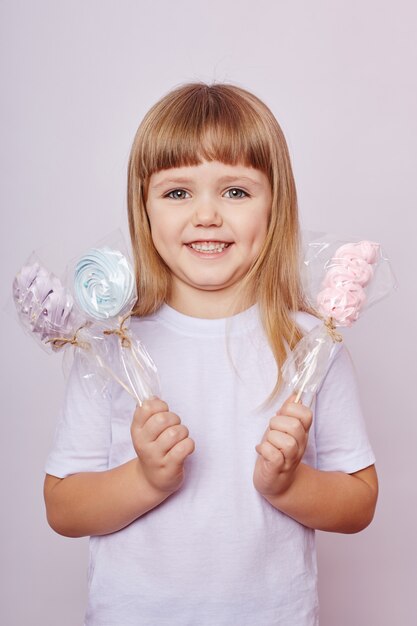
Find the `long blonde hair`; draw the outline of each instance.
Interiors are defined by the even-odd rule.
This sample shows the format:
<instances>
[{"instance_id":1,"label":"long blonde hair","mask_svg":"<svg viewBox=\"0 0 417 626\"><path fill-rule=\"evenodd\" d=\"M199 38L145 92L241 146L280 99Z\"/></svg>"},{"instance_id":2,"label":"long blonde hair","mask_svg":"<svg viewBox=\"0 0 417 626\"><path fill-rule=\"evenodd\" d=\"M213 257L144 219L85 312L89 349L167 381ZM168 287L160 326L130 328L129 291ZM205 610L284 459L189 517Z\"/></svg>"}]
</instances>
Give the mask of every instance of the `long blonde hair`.
<instances>
[{"instance_id":1,"label":"long blonde hair","mask_svg":"<svg viewBox=\"0 0 417 626\"><path fill-rule=\"evenodd\" d=\"M302 290L300 276L300 234L296 190L287 144L281 128L271 111L257 96L234 84L193 82L176 87L154 104L145 116L136 133L130 155L128 171L128 217L135 267L138 296L132 315L143 316L153 313L169 298L171 285L171 272L153 245L146 207L149 179L154 172L175 167L198 165L204 160L214 160L232 165L240 164L262 170L271 182L272 202L267 234L262 250L251 266L240 286L235 310L240 311L258 301L262 324L278 367L278 377L274 388L264 404L272 400L281 389L282 382L281 369L286 357L285 341L292 350L303 335L290 313L297 311L305 311L318 317L317 312L308 305Z\"/></svg>"}]
</instances>

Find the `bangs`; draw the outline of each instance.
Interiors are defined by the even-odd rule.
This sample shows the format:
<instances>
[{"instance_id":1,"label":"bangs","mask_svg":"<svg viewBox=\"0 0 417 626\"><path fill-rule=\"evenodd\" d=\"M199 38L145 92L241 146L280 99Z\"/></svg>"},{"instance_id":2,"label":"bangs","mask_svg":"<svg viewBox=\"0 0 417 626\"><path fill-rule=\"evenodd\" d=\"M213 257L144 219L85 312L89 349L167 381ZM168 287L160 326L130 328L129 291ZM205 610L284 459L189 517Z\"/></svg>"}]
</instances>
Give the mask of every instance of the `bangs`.
<instances>
[{"instance_id":1,"label":"bangs","mask_svg":"<svg viewBox=\"0 0 417 626\"><path fill-rule=\"evenodd\" d=\"M136 164L138 177L146 184L152 174L164 169L201 164L203 160L211 161L215 160L226 164L235 165L239 164L261 170L272 180L272 141L270 129L266 127L263 117L257 109L255 97L248 92L248 98L243 97L244 89L235 90L231 85L207 85L198 83L176 89L151 108L143 121L139 151Z\"/></svg>"}]
</instances>

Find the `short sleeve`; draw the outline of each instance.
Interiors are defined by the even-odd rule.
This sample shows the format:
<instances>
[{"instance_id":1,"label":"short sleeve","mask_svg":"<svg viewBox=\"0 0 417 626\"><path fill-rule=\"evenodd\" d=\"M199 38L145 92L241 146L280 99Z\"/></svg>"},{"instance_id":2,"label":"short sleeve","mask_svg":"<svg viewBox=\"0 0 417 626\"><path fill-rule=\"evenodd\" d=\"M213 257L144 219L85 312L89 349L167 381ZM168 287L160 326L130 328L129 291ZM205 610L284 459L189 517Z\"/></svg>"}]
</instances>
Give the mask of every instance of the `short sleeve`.
<instances>
[{"instance_id":1,"label":"short sleeve","mask_svg":"<svg viewBox=\"0 0 417 626\"><path fill-rule=\"evenodd\" d=\"M67 381L64 398L59 414L53 444L44 466L44 471L48 474L62 478L75 473L87 471L99 471L108 469L108 461L111 438L110 412L111 404L110 391L103 393L86 382L86 371L81 350L76 350L74 360Z\"/></svg>"},{"instance_id":2,"label":"short sleeve","mask_svg":"<svg viewBox=\"0 0 417 626\"><path fill-rule=\"evenodd\" d=\"M321 470L334 471L342 471L346 473L352 473L358 471L375 463L375 457L368 436L360 399L358 382L352 358L346 346L342 343L337 346L324 379L316 395L314 414L314 429L316 441L317 468Z\"/></svg>"}]
</instances>

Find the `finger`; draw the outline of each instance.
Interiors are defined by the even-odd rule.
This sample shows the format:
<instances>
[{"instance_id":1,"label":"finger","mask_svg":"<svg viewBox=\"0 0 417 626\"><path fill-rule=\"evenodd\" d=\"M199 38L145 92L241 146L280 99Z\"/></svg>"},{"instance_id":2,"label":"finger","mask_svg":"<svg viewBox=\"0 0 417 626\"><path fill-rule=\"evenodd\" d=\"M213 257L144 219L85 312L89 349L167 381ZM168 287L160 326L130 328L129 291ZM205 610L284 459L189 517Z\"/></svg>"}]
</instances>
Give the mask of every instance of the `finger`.
<instances>
[{"instance_id":1,"label":"finger","mask_svg":"<svg viewBox=\"0 0 417 626\"><path fill-rule=\"evenodd\" d=\"M267 441L255 446L256 451L267 461L268 461L274 465L274 469L279 470L284 466L285 462L285 458L281 450L277 449L277 448Z\"/></svg>"},{"instance_id":2,"label":"finger","mask_svg":"<svg viewBox=\"0 0 417 626\"><path fill-rule=\"evenodd\" d=\"M155 397L146 399L141 406L137 406L133 418L132 425L136 427L142 428L150 417L156 413L160 412L169 411L167 403L160 399Z\"/></svg>"},{"instance_id":3,"label":"finger","mask_svg":"<svg viewBox=\"0 0 417 626\"><path fill-rule=\"evenodd\" d=\"M189 436L181 441L175 444L167 454L165 458L167 462L172 462L179 465L183 463L185 458L189 455L193 453L195 449L195 443Z\"/></svg>"},{"instance_id":4,"label":"finger","mask_svg":"<svg viewBox=\"0 0 417 626\"><path fill-rule=\"evenodd\" d=\"M267 441L282 452L285 460L290 463L296 460L298 456L299 452L299 445L296 439L284 432L274 430L270 430L267 435Z\"/></svg>"},{"instance_id":5,"label":"finger","mask_svg":"<svg viewBox=\"0 0 417 626\"><path fill-rule=\"evenodd\" d=\"M188 437L189 431L187 427L183 424L179 424L168 428L162 432L154 443L155 446L158 450L161 456L164 456L177 444Z\"/></svg>"},{"instance_id":6,"label":"finger","mask_svg":"<svg viewBox=\"0 0 417 626\"><path fill-rule=\"evenodd\" d=\"M288 399L277 412L276 415L282 415L290 417L294 417L300 420L306 432L308 432L312 424L313 414L310 408L298 403L290 402Z\"/></svg>"},{"instance_id":7,"label":"finger","mask_svg":"<svg viewBox=\"0 0 417 626\"><path fill-rule=\"evenodd\" d=\"M181 420L177 414L170 412L161 412L152 415L141 429L141 438L146 442L155 442L164 431L170 427L180 424Z\"/></svg>"},{"instance_id":8,"label":"finger","mask_svg":"<svg viewBox=\"0 0 417 626\"><path fill-rule=\"evenodd\" d=\"M269 429L274 430L285 432L295 438L300 445L304 440L306 435L306 431L302 422L299 418L289 416L281 415L274 415L271 419L269 423Z\"/></svg>"}]
</instances>

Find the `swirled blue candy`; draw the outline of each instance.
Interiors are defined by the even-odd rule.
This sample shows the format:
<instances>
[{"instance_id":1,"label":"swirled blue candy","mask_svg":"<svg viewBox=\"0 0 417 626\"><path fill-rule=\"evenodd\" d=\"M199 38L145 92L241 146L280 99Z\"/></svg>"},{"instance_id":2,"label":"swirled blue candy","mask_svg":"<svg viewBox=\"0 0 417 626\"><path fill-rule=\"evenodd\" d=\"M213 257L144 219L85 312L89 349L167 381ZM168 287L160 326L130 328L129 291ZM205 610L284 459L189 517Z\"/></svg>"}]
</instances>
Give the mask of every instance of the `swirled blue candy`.
<instances>
[{"instance_id":1,"label":"swirled blue candy","mask_svg":"<svg viewBox=\"0 0 417 626\"><path fill-rule=\"evenodd\" d=\"M80 307L91 317L98 320L106 320L120 314L124 314L130 308L134 294L135 282L133 270L129 262L121 252L107 247L99 248L93 248L80 259L76 265L74 275L74 293Z\"/></svg>"}]
</instances>

